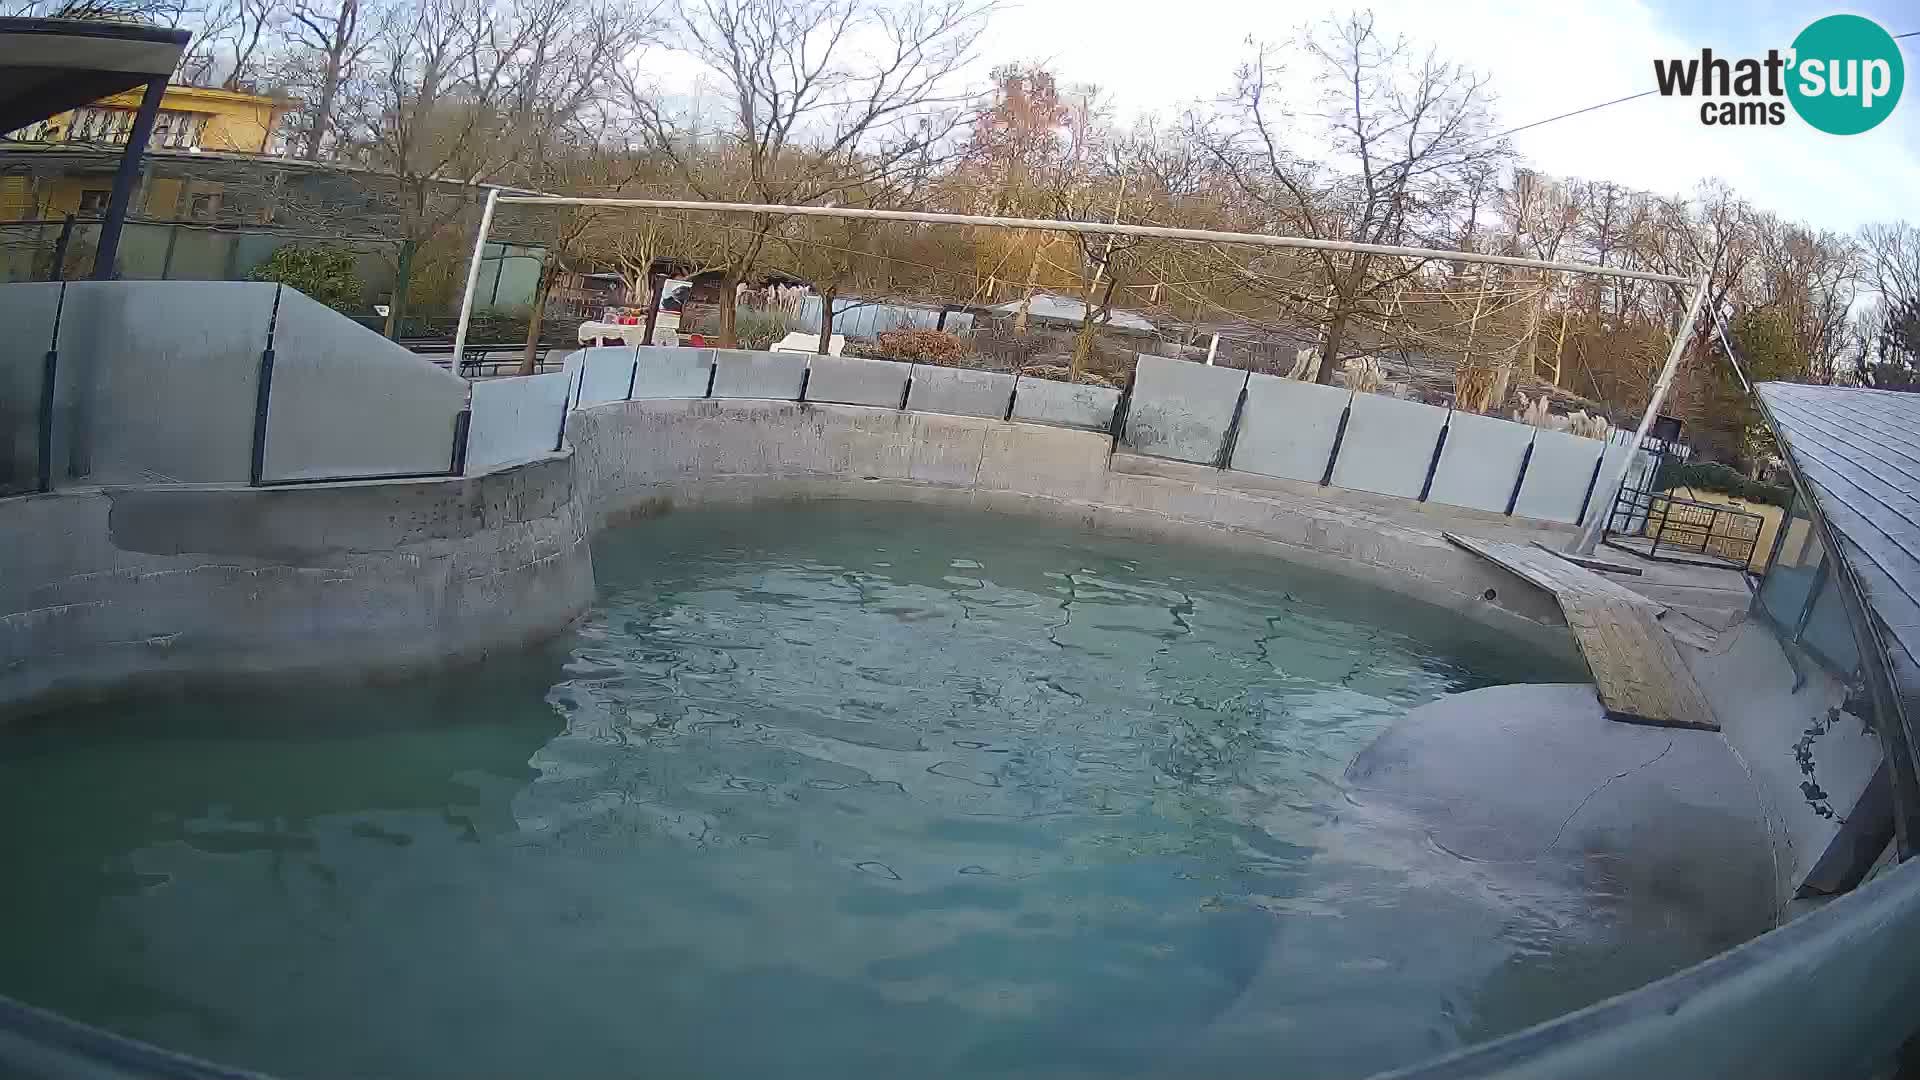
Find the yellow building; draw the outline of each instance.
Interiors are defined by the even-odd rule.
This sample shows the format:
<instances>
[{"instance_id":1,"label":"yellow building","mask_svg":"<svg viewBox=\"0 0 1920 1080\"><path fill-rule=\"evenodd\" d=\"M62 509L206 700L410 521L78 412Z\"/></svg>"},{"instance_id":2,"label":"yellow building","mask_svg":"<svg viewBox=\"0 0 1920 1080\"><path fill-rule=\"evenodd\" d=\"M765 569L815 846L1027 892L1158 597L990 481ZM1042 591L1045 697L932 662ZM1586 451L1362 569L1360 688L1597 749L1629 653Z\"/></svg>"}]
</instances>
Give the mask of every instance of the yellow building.
<instances>
[{"instance_id":1,"label":"yellow building","mask_svg":"<svg viewBox=\"0 0 1920 1080\"><path fill-rule=\"evenodd\" d=\"M263 95L205 87L170 85L165 91L148 148L155 151L281 154L285 148L277 128L293 101ZM104 214L112 180L111 169L95 169L35 180L23 175L0 176L0 221L56 218L71 213L87 218ZM135 89L56 116L7 135L9 149L123 145L129 136L142 93ZM157 178L142 186L134 212L160 220L210 219L218 213L221 185Z\"/></svg>"}]
</instances>

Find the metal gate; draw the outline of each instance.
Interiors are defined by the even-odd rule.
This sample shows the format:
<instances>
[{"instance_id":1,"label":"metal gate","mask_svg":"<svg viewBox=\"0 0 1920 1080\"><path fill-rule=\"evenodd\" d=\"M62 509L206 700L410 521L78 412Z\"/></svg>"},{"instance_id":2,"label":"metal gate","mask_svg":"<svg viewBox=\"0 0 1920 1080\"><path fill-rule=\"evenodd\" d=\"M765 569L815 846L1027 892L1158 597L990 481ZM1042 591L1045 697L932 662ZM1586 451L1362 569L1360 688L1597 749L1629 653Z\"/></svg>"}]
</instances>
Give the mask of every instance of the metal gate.
<instances>
[{"instance_id":1,"label":"metal gate","mask_svg":"<svg viewBox=\"0 0 1920 1080\"><path fill-rule=\"evenodd\" d=\"M1683 498L1645 488L1623 487L1616 499L1607 525L1606 545L1654 559L1748 570L1765 521L1760 515L1718 504Z\"/></svg>"}]
</instances>

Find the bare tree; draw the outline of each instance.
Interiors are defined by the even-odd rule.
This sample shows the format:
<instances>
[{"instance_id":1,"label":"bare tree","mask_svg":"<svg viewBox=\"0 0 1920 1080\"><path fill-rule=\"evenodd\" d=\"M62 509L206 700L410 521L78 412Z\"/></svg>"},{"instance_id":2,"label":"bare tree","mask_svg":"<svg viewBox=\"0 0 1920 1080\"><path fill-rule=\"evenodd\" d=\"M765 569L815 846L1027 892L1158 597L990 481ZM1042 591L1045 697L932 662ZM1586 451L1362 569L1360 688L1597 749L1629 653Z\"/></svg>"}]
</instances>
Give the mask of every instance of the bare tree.
<instances>
[{"instance_id":1,"label":"bare tree","mask_svg":"<svg viewBox=\"0 0 1920 1080\"><path fill-rule=\"evenodd\" d=\"M1485 78L1429 53L1417 57L1405 39L1382 37L1370 13L1357 13L1302 34L1300 48L1313 61L1321 91L1319 136L1331 150L1326 161L1311 160L1289 149L1292 114L1275 96L1281 75L1274 50L1263 45L1239 72L1227 116L1209 139L1210 149L1273 228L1315 238L1374 244L1442 241L1455 231L1441 213L1448 189L1509 154L1504 142L1490 138L1489 94ZM1317 255L1323 300L1319 311L1303 310L1321 326L1318 381L1330 383L1355 319L1378 319L1377 298L1419 269L1408 261L1323 250Z\"/></svg>"},{"instance_id":2,"label":"bare tree","mask_svg":"<svg viewBox=\"0 0 1920 1080\"><path fill-rule=\"evenodd\" d=\"M170 26L179 25L189 13L184 0L0 0L0 17L46 17L94 21L151 23Z\"/></svg>"},{"instance_id":3,"label":"bare tree","mask_svg":"<svg viewBox=\"0 0 1920 1080\"><path fill-rule=\"evenodd\" d=\"M953 83L970 59L989 5L971 0L689 0L677 13L678 47L704 63L728 89L730 117L724 131L689 130L661 109L652 95L636 88L630 99L650 148L674 163L682 183L701 198L803 205L832 199L919 165L959 122L961 98ZM734 344L734 293L784 223L778 215L759 215L721 232L707 261L721 275L720 336L723 346Z\"/></svg>"},{"instance_id":4,"label":"bare tree","mask_svg":"<svg viewBox=\"0 0 1920 1080\"><path fill-rule=\"evenodd\" d=\"M308 160L318 160L334 121L335 105L343 83L350 79L358 62L374 44L381 31L381 20L395 16L395 10L359 0L289 0L286 22L286 34L290 49L300 55L303 69L312 73L312 100L305 103L305 127L301 155Z\"/></svg>"},{"instance_id":5,"label":"bare tree","mask_svg":"<svg viewBox=\"0 0 1920 1080\"><path fill-rule=\"evenodd\" d=\"M1920 228L1903 221L1887 224L1870 224L1860 229L1860 238L1865 250L1865 274L1867 282L1878 295L1882 304L1897 307L1920 298Z\"/></svg>"},{"instance_id":6,"label":"bare tree","mask_svg":"<svg viewBox=\"0 0 1920 1080\"><path fill-rule=\"evenodd\" d=\"M228 90L251 89L270 57L272 41L269 32L280 16L280 0L215 0L207 6L192 12L188 25L194 35L177 68L180 78L191 85L215 85Z\"/></svg>"}]
</instances>

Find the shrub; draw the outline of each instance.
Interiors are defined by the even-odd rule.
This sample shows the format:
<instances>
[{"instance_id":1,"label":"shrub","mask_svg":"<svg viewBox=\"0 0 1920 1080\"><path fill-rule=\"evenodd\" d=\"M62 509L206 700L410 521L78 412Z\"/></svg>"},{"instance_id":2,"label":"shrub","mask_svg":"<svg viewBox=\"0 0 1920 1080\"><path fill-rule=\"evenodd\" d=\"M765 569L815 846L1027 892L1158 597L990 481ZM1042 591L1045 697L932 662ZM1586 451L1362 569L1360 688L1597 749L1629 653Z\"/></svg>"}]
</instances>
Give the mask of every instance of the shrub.
<instances>
[{"instance_id":1,"label":"shrub","mask_svg":"<svg viewBox=\"0 0 1920 1080\"><path fill-rule=\"evenodd\" d=\"M336 249L291 246L280 247L264 262L254 268L249 275L251 280L275 282L290 286L337 311L352 313L360 309L364 286L356 271L354 254Z\"/></svg>"},{"instance_id":2,"label":"shrub","mask_svg":"<svg viewBox=\"0 0 1920 1080\"><path fill-rule=\"evenodd\" d=\"M873 354L885 358L941 365L960 366L969 353L966 343L957 335L943 331L928 329L903 329L878 332L874 340Z\"/></svg>"},{"instance_id":3,"label":"shrub","mask_svg":"<svg viewBox=\"0 0 1920 1080\"><path fill-rule=\"evenodd\" d=\"M736 347L743 350L766 351L793 330L788 314L782 310L739 306L735 313L735 329ZM719 333L719 315L717 309L704 308L690 320L683 318L680 334L700 334L716 340Z\"/></svg>"},{"instance_id":4,"label":"shrub","mask_svg":"<svg viewBox=\"0 0 1920 1080\"><path fill-rule=\"evenodd\" d=\"M1777 485L1750 480L1738 470L1724 464L1713 462L1692 463L1669 457L1664 460L1655 486L1662 491L1683 487L1726 494L1752 502L1771 504L1785 508L1791 504L1792 488L1788 485Z\"/></svg>"}]
</instances>

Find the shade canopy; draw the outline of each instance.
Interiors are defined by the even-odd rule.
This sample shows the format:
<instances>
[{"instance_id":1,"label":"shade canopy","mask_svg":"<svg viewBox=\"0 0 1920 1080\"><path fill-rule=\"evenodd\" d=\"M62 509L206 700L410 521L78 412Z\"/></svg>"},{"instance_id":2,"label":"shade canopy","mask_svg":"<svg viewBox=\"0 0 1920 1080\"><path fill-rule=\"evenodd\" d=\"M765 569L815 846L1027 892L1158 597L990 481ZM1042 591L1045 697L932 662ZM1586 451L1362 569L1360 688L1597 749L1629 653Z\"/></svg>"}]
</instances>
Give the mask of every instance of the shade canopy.
<instances>
[{"instance_id":1,"label":"shade canopy","mask_svg":"<svg viewBox=\"0 0 1920 1080\"><path fill-rule=\"evenodd\" d=\"M190 37L188 31L130 24L62 19L0 18L0 133L9 132L57 114L145 84L173 71Z\"/></svg>"}]
</instances>

